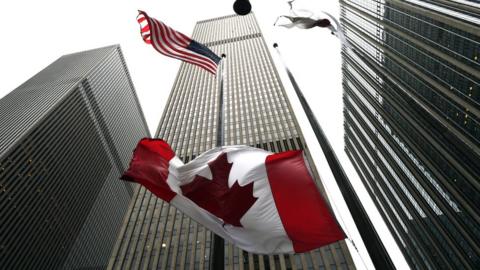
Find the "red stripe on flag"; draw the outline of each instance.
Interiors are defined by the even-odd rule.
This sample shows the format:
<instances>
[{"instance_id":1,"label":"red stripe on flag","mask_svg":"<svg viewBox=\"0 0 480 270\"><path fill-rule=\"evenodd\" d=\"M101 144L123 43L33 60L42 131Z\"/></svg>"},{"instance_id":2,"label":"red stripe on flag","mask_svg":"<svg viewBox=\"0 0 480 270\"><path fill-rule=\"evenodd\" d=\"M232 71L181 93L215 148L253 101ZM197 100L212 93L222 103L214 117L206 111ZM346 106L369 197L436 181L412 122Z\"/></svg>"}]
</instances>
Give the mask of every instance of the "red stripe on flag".
<instances>
[{"instance_id":1,"label":"red stripe on flag","mask_svg":"<svg viewBox=\"0 0 480 270\"><path fill-rule=\"evenodd\" d=\"M345 235L330 212L329 209L321 196L307 168L301 151L289 151L267 156L266 161L266 166L268 178L279 215L287 234L292 241L295 252L305 252L340 240L345 239Z\"/></svg>"},{"instance_id":2,"label":"red stripe on flag","mask_svg":"<svg viewBox=\"0 0 480 270\"><path fill-rule=\"evenodd\" d=\"M173 41L180 46L185 48L190 44L192 40L191 39L187 37L186 39L182 37L179 32L178 32L169 27L164 24L162 25L166 28L168 35L172 41Z\"/></svg>"},{"instance_id":3,"label":"red stripe on flag","mask_svg":"<svg viewBox=\"0 0 480 270\"><path fill-rule=\"evenodd\" d=\"M150 30L150 26L148 24L140 30L142 31L140 32L146 32Z\"/></svg>"},{"instance_id":4,"label":"red stripe on flag","mask_svg":"<svg viewBox=\"0 0 480 270\"><path fill-rule=\"evenodd\" d=\"M216 70L211 66L207 66L204 62L199 59L193 58L189 58L189 55L187 53L174 49L170 41L165 38L165 34L161 27L162 27L162 23L154 19L149 18L149 22L152 26L152 37L154 48L161 53L170 57L176 58L180 60L194 64L202 67L213 73L212 70ZM187 50L186 48L183 49Z\"/></svg>"},{"instance_id":5,"label":"red stripe on flag","mask_svg":"<svg viewBox=\"0 0 480 270\"><path fill-rule=\"evenodd\" d=\"M168 202L169 202L176 196L175 192L171 190L166 181L169 173L169 161L176 155L165 141L158 139L153 139L145 138L140 140L133 154L133 156L128 169L121 177L122 180L136 182L144 186L158 197Z\"/></svg>"},{"instance_id":6,"label":"red stripe on flag","mask_svg":"<svg viewBox=\"0 0 480 270\"><path fill-rule=\"evenodd\" d=\"M199 63L196 64L201 66L207 69L207 67L210 68L215 69L216 65L212 60L205 56L191 53L190 54L189 50L185 47L189 45L187 43L186 45L177 43L173 40L171 35L169 35L169 30L173 31L175 31L170 28L161 22L159 21L155 21L159 24L160 28L160 32L161 38L165 43L170 48L175 52L189 58L186 59L193 60L194 60ZM185 49L185 51L181 51L176 48L175 45L184 49Z\"/></svg>"}]
</instances>

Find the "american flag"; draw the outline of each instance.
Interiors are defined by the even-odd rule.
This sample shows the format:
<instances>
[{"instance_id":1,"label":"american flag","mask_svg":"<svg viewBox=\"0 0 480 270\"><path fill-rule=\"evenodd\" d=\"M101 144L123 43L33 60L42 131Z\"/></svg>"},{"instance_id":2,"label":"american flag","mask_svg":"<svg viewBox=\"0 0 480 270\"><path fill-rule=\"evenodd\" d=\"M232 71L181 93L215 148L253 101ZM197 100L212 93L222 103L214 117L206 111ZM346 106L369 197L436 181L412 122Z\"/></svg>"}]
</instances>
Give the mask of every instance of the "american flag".
<instances>
[{"instance_id":1,"label":"american flag","mask_svg":"<svg viewBox=\"0 0 480 270\"><path fill-rule=\"evenodd\" d=\"M150 17L144 11L139 11L139 15L137 16L137 20L140 25L142 38L147 44L151 44L157 51L164 55L184 61L201 67L216 75L216 71L221 58L204 45L199 43L183 34L169 27L160 21Z\"/></svg>"}]
</instances>

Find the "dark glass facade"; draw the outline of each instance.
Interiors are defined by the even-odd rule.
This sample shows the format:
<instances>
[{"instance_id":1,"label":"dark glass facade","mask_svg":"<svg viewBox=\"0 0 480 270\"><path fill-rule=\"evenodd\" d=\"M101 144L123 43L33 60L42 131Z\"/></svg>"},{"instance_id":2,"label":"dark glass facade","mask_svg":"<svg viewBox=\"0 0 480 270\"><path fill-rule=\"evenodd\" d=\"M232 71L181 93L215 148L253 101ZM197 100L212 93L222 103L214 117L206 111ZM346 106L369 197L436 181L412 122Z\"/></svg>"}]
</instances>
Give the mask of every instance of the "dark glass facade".
<instances>
[{"instance_id":1,"label":"dark glass facade","mask_svg":"<svg viewBox=\"0 0 480 270\"><path fill-rule=\"evenodd\" d=\"M107 265L116 238L134 191L131 185L117 180L127 166L131 156L131 150L139 139L149 135L143 116L119 46L112 46L63 56L0 100L0 191L0 269L104 269Z\"/></svg>"},{"instance_id":2,"label":"dark glass facade","mask_svg":"<svg viewBox=\"0 0 480 270\"><path fill-rule=\"evenodd\" d=\"M227 16L198 22L193 32L193 38L207 45L219 55L226 53L226 75L224 87L225 145L245 144L275 152L304 148L304 140L260 30L253 14L243 16ZM135 200L128 213L110 262L109 269L209 269L212 246L212 233L168 204L157 198L142 187L135 194ZM179 157L187 162L216 145L218 86L218 78L193 65L182 63L157 131L157 136L169 142ZM286 254L271 256L265 256L248 253L229 243L225 243L225 269L355 269L350 254L344 240L304 254L292 255ZM322 184L313 164L310 164L319 188L323 193Z\"/></svg>"},{"instance_id":3,"label":"dark glass facade","mask_svg":"<svg viewBox=\"0 0 480 270\"><path fill-rule=\"evenodd\" d=\"M411 267L415 269L476 269L480 264L480 6L474 1L408 1L388 0L384 1L342 0L341 5L341 22L352 48L343 47L343 72L345 131L346 151Z\"/></svg>"}]
</instances>

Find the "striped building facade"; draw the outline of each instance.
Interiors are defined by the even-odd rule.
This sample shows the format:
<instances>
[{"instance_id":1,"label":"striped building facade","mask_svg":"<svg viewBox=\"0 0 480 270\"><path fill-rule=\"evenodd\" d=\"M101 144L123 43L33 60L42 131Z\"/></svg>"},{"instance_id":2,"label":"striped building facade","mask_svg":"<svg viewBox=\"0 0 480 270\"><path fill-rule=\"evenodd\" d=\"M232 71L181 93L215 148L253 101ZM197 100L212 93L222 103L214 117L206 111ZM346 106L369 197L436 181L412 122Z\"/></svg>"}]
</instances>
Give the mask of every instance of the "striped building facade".
<instances>
[{"instance_id":1,"label":"striped building facade","mask_svg":"<svg viewBox=\"0 0 480 270\"><path fill-rule=\"evenodd\" d=\"M457 0L453 1L400 0L341 0L341 22L352 48L343 48L343 72L345 131L346 151L412 269L478 269L480 261L480 1Z\"/></svg>"},{"instance_id":2,"label":"striped building facade","mask_svg":"<svg viewBox=\"0 0 480 270\"><path fill-rule=\"evenodd\" d=\"M133 185L117 180L127 167L132 149L140 138L149 135L120 47L117 45L63 56L0 100L0 233L0 269L105 269L133 194Z\"/></svg>"},{"instance_id":3,"label":"striped building facade","mask_svg":"<svg viewBox=\"0 0 480 270\"><path fill-rule=\"evenodd\" d=\"M253 14L245 16L232 15L197 22L192 38L206 45L219 55L226 53L226 76L224 86L225 130L225 145L245 144L275 152L304 148L305 142L258 25ZM139 188L134 195L135 199L130 208L109 265L108 269L209 269L212 249L212 233L143 188ZM193 65L182 63L158 128L156 136L165 139L185 163L202 153L216 146L218 88L218 80L211 74ZM225 243L225 269L355 269L345 242L343 241L304 254L265 256L248 253L229 243ZM319 189L323 191L322 185L314 167L311 163Z\"/></svg>"}]
</instances>

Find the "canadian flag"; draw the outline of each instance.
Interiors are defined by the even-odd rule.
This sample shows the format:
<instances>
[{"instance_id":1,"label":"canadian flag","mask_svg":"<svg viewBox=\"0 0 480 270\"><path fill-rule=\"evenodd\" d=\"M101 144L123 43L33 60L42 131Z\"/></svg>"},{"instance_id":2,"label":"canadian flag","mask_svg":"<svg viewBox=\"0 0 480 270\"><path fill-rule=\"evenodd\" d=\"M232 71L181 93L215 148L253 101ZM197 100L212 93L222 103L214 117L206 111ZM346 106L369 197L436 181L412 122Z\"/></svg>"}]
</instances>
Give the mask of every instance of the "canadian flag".
<instances>
[{"instance_id":1,"label":"canadian flag","mask_svg":"<svg viewBox=\"0 0 480 270\"><path fill-rule=\"evenodd\" d=\"M289 151L276 154L260 149L244 146L233 146L219 147L209 150L185 165L175 154L164 140L144 138L139 142L134 152L129 168L120 179L139 183L158 196L223 238L244 250L258 254L297 253L304 252L344 239L345 235L339 226L319 193L306 165L302 151Z\"/></svg>"}]
</instances>

